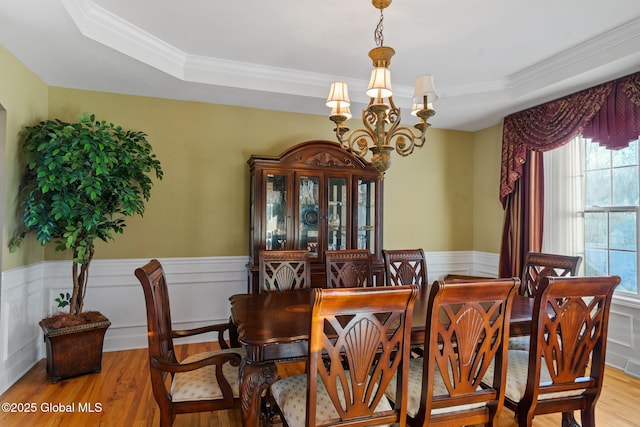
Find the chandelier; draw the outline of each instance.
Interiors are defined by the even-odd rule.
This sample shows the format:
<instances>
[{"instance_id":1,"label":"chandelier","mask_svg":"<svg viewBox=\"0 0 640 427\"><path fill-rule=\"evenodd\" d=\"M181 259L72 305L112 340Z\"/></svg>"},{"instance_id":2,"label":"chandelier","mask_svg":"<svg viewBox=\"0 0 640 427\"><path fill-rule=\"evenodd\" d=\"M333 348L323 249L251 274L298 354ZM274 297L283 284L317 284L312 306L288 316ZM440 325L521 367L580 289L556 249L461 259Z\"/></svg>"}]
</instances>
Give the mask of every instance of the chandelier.
<instances>
[{"instance_id":1,"label":"chandelier","mask_svg":"<svg viewBox=\"0 0 640 427\"><path fill-rule=\"evenodd\" d=\"M360 157L364 157L369 150L372 152L371 163L382 175L391 166L391 152L395 150L400 156L407 156L413 152L415 147L422 147L425 142L427 130L431 126L427 120L436 113L432 103L437 99L431 75L422 75L417 77L415 90L412 98L413 106L411 113L421 120L413 126L415 130L407 126L400 126L400 110L393 102L389 67L391 58L395 53L394 49L383 45L383 10L389 6L392 0L372 0L373 6L380 10L380 18L374 33L376 47L369 52L374 67L366 93L370 98L369 105L361 112L365 128L353 130L350 134L344 122L352 117L346 82L332 82L326 104L331 109L330 118L336 125L335 131L337 139L344 148Z\"/></svg>"}]
</instances>

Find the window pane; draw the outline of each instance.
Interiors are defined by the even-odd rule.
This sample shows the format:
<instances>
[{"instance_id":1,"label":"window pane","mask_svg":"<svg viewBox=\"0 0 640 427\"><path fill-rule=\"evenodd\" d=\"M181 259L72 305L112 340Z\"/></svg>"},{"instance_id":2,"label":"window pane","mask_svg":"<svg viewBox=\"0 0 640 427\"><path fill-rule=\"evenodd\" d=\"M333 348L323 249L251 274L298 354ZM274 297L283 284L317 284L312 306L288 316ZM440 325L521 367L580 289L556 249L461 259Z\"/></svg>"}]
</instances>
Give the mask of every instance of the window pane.
<instances>
[{"instance_id":1,"label":"window pane","mask_svg":"<svg viewBox=\"0 0 640 427\"><path fill-rule=\"evenodd\" d=\"M584 217L585 239L585 248L600 248L607 249L607 214L603 212L587 212Z\"/></svg>"},{"instance_id":2,"label":"window pane","mask_svg":"<svg viewBox=\"0 0 640 427\"><path fill-rule=\"evenodd\" d=\"M616 291L621 291L630 292L637 294L638 289L637 284L637 256L636 252L629 252L613 251L610 252L611 261L610 259L611 270L610 274L615 275L619 275L622 279L620 284L616 289Z\"/></svg>"},{"instance_id":3,"label":"window pane","mask_svg":"<svg viewBox=\"0 0 640 427\"><path fill-rule=\"evenodd\" d=\"M610 249L636 250L636 212L611 212L610 215L609 236L610 240L609 245Z\"/></svg>"},{"instance_id":4,"label":"window pane","mask_svg":"<svg viewBox=\"0 0 640 427\"><path fill-rule=\"evenodd\" d=\"M594 206L610 206L610 171L608 168L607 170L589 171L585 173L585 179L586 181L585 186L587 189L585 197L585 204L587 207Z\"/></svg>"},{"instance_id":5,"label":"window pane","mask_svg":"<svg viewBox=\"0 0 640 427\"><path fill-rule=\"evenodd\" d=\"M640 290L638 274L638 225L640 206L640 170L639 161L640 155L639 140L631 142L628 147L617 150L607 150L587 140L585 146L584 199L585 203L584 220L584 239L585 247L584 262L586 275L619 275L622 281L615 291L627 293L640 298Z\"/></svg>"},{"instance_id":6,"label":"window pane","mask_svg":"<svg viewBox=\"0 0 640 427\"><path fill-rule=\"evenodd\" d=\"M614 167L623 166L638 165L638 142L637 140L630 143L628 147L618 150L611 150L612 158L612 164Z\"/></svg>"},{"instance_id":7,"label":"window pane","mask_svg":"<svg viewBox=\"0 0 640 427\"><path fill-rule=\"evenodd\" d=\"M613 186L613 206L638 206L638 166L629 166L627 167L617 168L612 170Z\"/></svg>"},{"instance_id":8,"label":"window pane","mask_svg":"<svg viewBox=\"0 0 640 427\"><path fill-rule=\"evenodd\" d=\"M610 165L610 152L604 148L599 146L599 144L588 141L585 145L586 155L586 159L585 166L586 170L590 170L604 168L608 168Z\"/></svg>"},{"instance_id":9,"label":"window pane","mask_svg":"<svg viewBox=\"0 0 640 427\"><path fill-rule=\"evenodd\" d=\"M608 274L607 269L607 256L608 252L605 250L595 250L587 249L585 252L585 276L600 276Z\"/></svg>"}]
</instances>

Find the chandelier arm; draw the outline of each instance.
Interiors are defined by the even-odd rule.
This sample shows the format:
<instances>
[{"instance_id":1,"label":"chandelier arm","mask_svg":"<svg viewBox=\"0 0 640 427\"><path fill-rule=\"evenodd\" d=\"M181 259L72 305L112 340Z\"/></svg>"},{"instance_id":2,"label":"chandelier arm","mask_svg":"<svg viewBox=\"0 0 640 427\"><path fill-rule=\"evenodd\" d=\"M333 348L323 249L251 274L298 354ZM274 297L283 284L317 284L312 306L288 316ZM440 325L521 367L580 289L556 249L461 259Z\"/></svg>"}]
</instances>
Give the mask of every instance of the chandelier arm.
<instances>
[{"instance_id":1,"label":"chandelier arm","mask_svg":"<svg viewBox=\"0 0 640 427\"><path fill-rule=\"evenodd\" d=\"M392 97L388 97L388 103L389 107L386 113L386 122L392 125L395 124L399 124L401 120L401 113L399 108L395 104Z\"/></svg>"},{"instance_id":2,"label":"chandelier arm","mask_svg":"<svg viewBox=\"0 0 640 427\"><path fill-rule=\"evenodd\" d=\"M435 114L432 103L438 98L433 85L433 77L429 75L418 76L414 93L412 114L419 118L419 122L413 126L401 124L401 111L393 102L389 66L395 51L390 47L384 46L383 31L384 9L390 5L392 0L372 0L374 7L380 10L380 17L374 33L374 40L377 46L368 53L374 65L369 85L366 92L370 99L368 105L362 112L363 128L352 131L342 124L352 116L349 110L350 103L345 82L332 82L327 104L332 110L329 119L337 124L335 131L337 138L343 148L362 158L371 150L371 165L383 176L391 164L391 153L395 151L402 156L407 156L412 153L416 147L420 148L425 144L427 130L431 126L428 119Z\"/></svg>"},{"instance_id":3,"label":"chandelier arm","mask_svg":"<svg viewBox=\"0 0 640 427\"><path fill-rule=\"evenodd\" d=\"M340 142L341 142L342 146L359 157L364 158L369 149L369 145L375 141L375 137L369 129L363 128L353 130L349 135L344 135Z\"/></svg>"},{"instance_id":4,"label":"chandelier arm","mask_svg":"<svg viewBox=\"0 0 640 427\"><path fill-rule=\"evenodd\" d=\"M394 130L394 132L388 134L388 139L389 145L394 145L397 153L402 156L405 157L412 153L415 147L421 147L425 141L426 132L416 135L413 130L407 126L400 126Z\"/></svg>"}]
</instances>

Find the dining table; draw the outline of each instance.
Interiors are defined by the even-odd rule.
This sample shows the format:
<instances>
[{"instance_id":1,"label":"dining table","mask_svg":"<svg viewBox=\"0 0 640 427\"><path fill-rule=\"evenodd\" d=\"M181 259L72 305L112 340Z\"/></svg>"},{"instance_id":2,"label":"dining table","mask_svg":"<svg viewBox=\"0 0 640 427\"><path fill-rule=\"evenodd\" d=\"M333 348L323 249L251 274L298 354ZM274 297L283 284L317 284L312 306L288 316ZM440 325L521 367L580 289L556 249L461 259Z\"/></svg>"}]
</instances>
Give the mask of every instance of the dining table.
<instances>
[{"instance_id":1,"label":"dining table","mask_svg":"<svg viewBox=\"0 0 640 427\"><path fill-rule=\"evenodd\" d=\"M246 357L243 361L240 371L240 402L244 427L258 427L264 420L265 415L262 409L262 399L271 384L278 379L277 364L306 359L308 351L308 339L310 328L310 314L313 292L309 289L234 295L230 297L231 309L231 318L237 329L239 341L246 350ZM533 298L516 295L513 301L510 319L510 336L526 335L530 333L533 308ZM413 306L411 340L412 346L424 343L428 301L431 286L422 286Z\"/></svg>"}]
</instances>

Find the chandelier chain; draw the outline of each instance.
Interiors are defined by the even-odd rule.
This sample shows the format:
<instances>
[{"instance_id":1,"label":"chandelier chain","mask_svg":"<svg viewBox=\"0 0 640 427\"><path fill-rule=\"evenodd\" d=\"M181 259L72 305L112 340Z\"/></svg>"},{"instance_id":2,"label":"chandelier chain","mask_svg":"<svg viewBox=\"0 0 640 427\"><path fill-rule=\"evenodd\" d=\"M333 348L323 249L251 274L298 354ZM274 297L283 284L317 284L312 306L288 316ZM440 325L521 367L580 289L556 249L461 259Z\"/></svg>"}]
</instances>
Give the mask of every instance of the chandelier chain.
<instances>
[{"instance_id":1,"label":"chandelier chain","mask_svg":"<svg viewBox=\"0 0 640 427\"><path fill-rule=\"evenodd\" d=\"M383 13L383 9L380 9L380 18L378 23L374 31L374 40L376 44L376 46L380 47L383 46L384 41L383 30L383 22L384 18Z\"/></svg>"}]
</instances>

